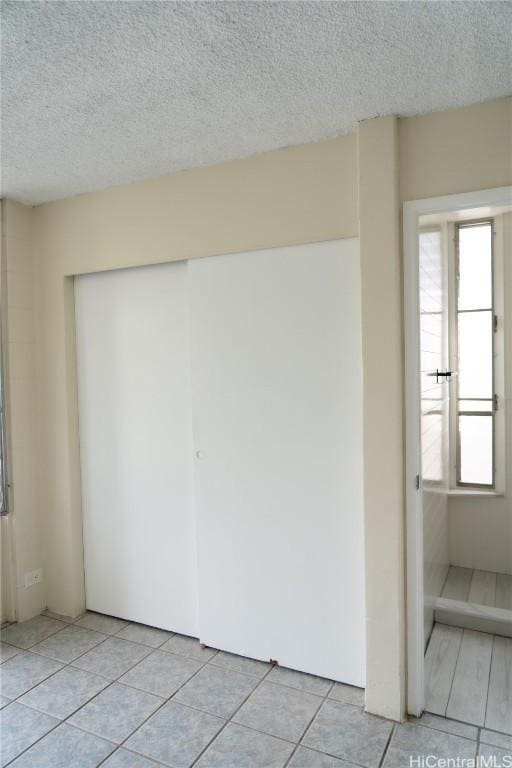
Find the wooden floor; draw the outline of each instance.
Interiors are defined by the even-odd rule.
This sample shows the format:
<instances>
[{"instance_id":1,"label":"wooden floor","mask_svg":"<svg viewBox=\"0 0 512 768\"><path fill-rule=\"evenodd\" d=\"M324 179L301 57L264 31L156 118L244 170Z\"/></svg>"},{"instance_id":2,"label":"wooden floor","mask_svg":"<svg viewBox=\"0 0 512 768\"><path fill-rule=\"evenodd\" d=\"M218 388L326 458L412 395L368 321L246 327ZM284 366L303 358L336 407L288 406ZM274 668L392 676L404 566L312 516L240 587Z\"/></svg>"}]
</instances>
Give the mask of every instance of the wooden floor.
<instances>
[{"instance_id":1,"label":"wooden floor","mask_svg":"<svg viewBox=\"0 0 512 768\"><path fill-rule=\"evenodd\" d=\"M512 735L512 639L436 623L430 639L425 658L426 710L431 713Z\"/></svg>"},{"instance_id":2,"label":"wooden floor","mask_svg":"<svg viewBox=\"0 0 512 768\"><path fill-rule=\"evenodd\" d=\"M512 575L502 574L451 566L442 593L442 597L493 607L512 610Z\"/></svg>"}]
</instances>

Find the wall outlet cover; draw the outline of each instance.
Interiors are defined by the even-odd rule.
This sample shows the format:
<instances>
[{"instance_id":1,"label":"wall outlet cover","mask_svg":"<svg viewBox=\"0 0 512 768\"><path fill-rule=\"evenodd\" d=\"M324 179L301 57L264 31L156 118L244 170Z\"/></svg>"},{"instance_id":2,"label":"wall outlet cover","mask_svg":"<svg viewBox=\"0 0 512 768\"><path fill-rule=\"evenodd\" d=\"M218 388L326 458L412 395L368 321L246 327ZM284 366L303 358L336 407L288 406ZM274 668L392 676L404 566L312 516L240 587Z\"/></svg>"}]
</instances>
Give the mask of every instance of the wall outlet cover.
<instances>
[{"instance_id":1,"label":"wall outlet cover","mask_svg":"<svg viewBox=\"0 0 512 768\"><path fill-rule=\"evenodd\" d=\"M43 572L42 568L40 568L35 570L24 575L24 582L25 588L28 588L43 581Z\"/></svg>"}]
</instances>

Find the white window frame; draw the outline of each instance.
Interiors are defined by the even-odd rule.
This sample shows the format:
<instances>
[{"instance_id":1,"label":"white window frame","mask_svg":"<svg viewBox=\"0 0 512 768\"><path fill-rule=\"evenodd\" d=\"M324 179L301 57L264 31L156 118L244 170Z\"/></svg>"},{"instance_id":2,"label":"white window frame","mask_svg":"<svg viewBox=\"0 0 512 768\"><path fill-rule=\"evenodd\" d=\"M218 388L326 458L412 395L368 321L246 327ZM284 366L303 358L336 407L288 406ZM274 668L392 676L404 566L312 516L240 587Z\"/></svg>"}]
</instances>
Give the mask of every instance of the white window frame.
<instances>
[{"instance_id":1,"label":"white window frame","mask_svg":"<svg viewBox=\"0 0 512 768\"><path fill-rule=\"evenodd\" d=\"M504 363L505 342L504 337L504 279L503 246L503 218L501 214L462 221L451 221L445 224L447 235L446 239L449 275L448 283L449 335L449 356L450 370L455 372L450 381L450 437L449 441L450 461L450 471L449 484L451 492L469 495L474 493L501 494L505 493L505 396ZM457 226L475 222L492 222L493 250L492 262L493 276L493 287L492 310L497 322L493 336L493 394L496 399L493 417L493 486L458 482L460 460L458 426L458 378L456 374L458 369L457 308Z\"/></svg>"}]
</instances>

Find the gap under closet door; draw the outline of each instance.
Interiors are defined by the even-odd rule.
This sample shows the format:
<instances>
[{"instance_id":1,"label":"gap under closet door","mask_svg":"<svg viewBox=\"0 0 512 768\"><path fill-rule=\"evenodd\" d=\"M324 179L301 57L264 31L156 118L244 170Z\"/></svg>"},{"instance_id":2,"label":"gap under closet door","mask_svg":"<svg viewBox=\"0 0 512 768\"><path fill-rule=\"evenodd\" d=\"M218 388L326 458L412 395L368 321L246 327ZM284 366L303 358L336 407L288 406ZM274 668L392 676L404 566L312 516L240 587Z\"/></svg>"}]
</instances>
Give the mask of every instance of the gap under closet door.
<instances>
[{"instance_id":1,"label":"gap under closet door","mask_svg":"<svg viewBox=\"0 0 512 768\"><path fill-rule=\"evenodd\" d=\"M189 323L187 289L187 263L181 262L86 275L75 278L75 296L86 595L88 609L188 634L197 635L197 570L192 495L192 438Z\"/></svg>"},{"instance_id":2,"label":"gap under closet door","mask_svg":"<svg viewBox=\"0 0 512 768\"><path fill-rule=\"evenodd\" d=\"M195 451L195 484L199 574L199 633L202 643L259 659L277 659L281 665L363 686L365 666L362 453L361 328L358 240L352 239L192 260L189 264L191 303L192 373Z\"/></svg>"}]
</instances>

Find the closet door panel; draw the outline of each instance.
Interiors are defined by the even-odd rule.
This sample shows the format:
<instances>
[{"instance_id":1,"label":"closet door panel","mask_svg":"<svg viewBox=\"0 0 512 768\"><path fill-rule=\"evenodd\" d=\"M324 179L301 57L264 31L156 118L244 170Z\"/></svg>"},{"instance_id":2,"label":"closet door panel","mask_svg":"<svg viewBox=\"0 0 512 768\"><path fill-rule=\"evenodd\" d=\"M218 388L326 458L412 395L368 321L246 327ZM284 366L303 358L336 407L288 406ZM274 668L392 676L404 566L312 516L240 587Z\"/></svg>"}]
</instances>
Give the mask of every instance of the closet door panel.
<instances>
[{"instance_id":1,"label":"closet door panel","mask_svg":"<svg viewBox=\"0 0 512 768\"><path fill-rule=\"evenodd\" d=\"M75 294L86 595L88 609L188 634L197 634L197 573L192 493L192 434L187 265L183 262L79 276L75 280Z\"/></svg>"},{"instance_id":2,"label":"closet door panel","mask_svg":"<svg viewBox=\"0 0 512 768\"><path fill-rule=\"evenodd\" d=\"M190 282L196 509L198 536L200 638L205 644L261 659L276 659L281 665L363 686L365 658L362 459L361 329L358 240L346 240L193 260L189 265Z\"/></svg>"}]
</instances>

